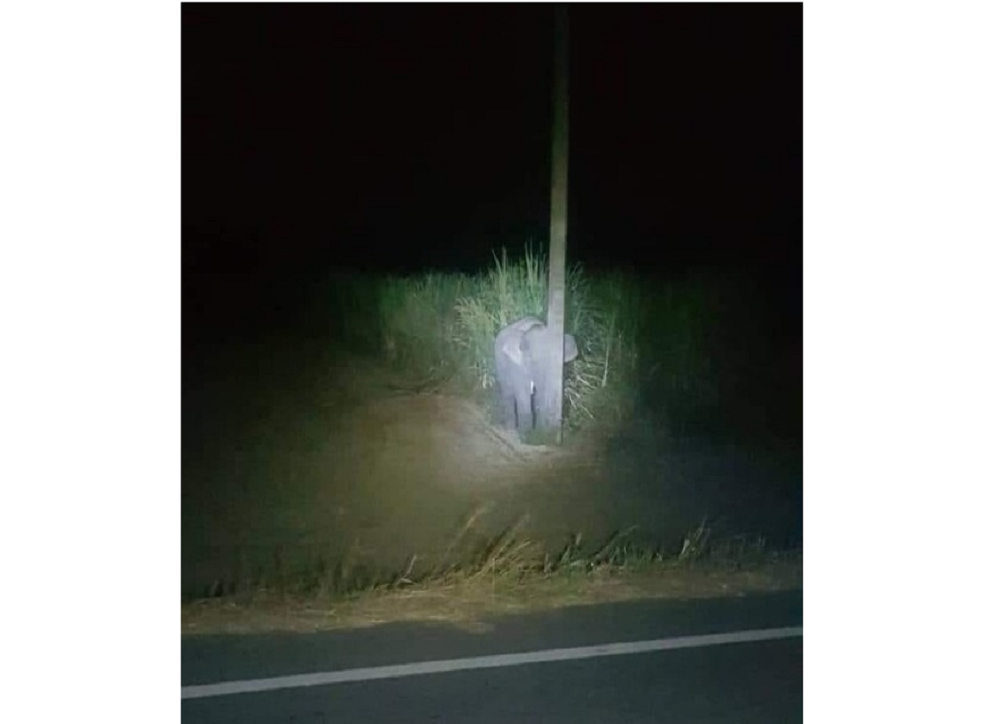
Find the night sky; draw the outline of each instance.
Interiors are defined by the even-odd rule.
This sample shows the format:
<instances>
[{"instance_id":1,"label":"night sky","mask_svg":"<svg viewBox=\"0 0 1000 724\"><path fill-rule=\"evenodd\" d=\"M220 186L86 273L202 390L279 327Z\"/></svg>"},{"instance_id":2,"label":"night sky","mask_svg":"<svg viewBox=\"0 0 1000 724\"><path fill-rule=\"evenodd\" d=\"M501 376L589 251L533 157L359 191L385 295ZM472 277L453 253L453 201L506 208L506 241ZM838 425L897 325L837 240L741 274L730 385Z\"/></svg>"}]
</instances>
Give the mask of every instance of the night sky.
<instances>
[{"instance_id":1,"label":"night sky","mask_svg":"<svg viewBox=\"0 0 1000 724\"><path fill-rule=\"evenodd\" d=\"M530 239L543 243L548 237L553 11L549 5L183 5L182 10L182 208L184 273L353 267L400 270L476 270L486 267L500 244L517 251ZM783 286L802 285L802 6L797 4L572 5L570 16L570 170L568 259L593 269L617 267L668 273L703 265L748 268Z\"/></svg>"}]
</instances>

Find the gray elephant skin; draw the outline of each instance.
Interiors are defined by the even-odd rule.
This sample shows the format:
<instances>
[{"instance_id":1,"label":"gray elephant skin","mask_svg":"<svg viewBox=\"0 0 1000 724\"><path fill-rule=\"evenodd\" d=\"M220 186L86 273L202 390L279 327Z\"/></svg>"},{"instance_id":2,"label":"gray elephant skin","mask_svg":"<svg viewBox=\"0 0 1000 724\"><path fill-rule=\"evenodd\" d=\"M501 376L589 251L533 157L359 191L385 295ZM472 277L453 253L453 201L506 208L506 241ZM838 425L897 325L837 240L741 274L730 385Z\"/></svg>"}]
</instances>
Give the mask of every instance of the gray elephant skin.
<instances>
[{"instance_id":1,"label":"gray elephant skin","mask_svg":"<svg viewBox=\"0 0 1000 724\"><path fill-rule=\"evenodd\" d=\"M496 336L494 349L499 398L504 423L507 429L516 429L521 433L534 429L538 411L532 403L545 398L538 392L539 388L545 390L546 371L552 358L558 351L544 323L537 318L528 316L518 320L501 330ZM578 348L574 336L566 334L564 338L564 362L570 362L578 356Z\"/></svg>"}]
</instances>

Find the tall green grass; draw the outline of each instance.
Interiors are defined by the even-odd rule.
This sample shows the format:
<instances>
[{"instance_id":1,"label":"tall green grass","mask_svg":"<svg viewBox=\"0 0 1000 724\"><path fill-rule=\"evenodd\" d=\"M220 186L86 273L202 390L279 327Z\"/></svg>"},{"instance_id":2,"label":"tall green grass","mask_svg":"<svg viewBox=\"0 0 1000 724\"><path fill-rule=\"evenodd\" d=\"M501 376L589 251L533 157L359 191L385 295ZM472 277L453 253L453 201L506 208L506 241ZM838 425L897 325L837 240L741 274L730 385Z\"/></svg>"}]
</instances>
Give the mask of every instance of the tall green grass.
<instances>
[{"instance_id":1,"label":"tall green grass","mask_svg":"<svg viewBox=\"0 0 1000 724\"><path fill-rule=\"evenodd\" d=\"M575 335L582 355L567 367L565 416L569 426L616 425L635 416L638 408L670 409L675 419L711 414L720 402L719 328L723 287L711 279L697 279L666 284L620 273L587 273L578 264L567 269L567 331ZM527 246L519 257L500 250L490 267L475 275L432 273L406 276L340 275L332 279L332 307L336 312L335 329L341 344L355 352L379 354L384 360L415 377L455 382L454 388L484 399L494 385L493 339L499 330L525 314L545 319L548 273L546 256Z\"/></svg>"}]
</instances>

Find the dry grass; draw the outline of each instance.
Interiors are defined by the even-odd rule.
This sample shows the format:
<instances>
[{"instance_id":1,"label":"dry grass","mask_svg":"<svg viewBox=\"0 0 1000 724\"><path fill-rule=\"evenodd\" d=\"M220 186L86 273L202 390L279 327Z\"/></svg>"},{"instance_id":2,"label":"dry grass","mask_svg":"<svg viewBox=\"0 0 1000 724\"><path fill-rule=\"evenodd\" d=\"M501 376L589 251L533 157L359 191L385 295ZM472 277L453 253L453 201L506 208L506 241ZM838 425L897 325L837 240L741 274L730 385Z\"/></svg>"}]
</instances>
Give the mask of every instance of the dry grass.
<instances>
[{"instance_id":1,"label":"dry grass","mask_svg":"<svg viewBox=\"0 0 1000 724\"><path fill-rule=\"evenodd\" d=\"M306 632L365 627L394 622L418 622L447 624L471 631L489 631L491 617L556 609L562 607L647 599L684 599L721 597L802 588L802 557L789 557L744 570L672 566L659 571L649 570L637 572L602 570L572 580L564 576L540 576L508 586L488 576L423 583L400 589L376 589L341 600L264 594L242 603L233 600L213 599L185 605L182 610L182 634L247 633L272 631Z\"/></svg>"},{"instance_id":2,"label":"dry grass","mask_svg":"<svg viewBox=\"0 0 1000 724\"><path fill-rule=\"evenodd\" d=\"M433 566L422 578L411 578L416 558L412 556L403 571L354 593L335 595L322 590L307 595L260 589L235 597L201 600L181 606L183 635L277 631L303 632L364 627L400 621L447 624L473 631L487 631L492 617L575 606L643 599L682 599L745 595L756 592L796 589L802 586L802 552L778 554L765 552L762 547L728 543L708 547L709 531L704 524L690 534L681 553L666 559L661 552L630 548L627 531L617 534L593 553L583 554L577 534L558 556L548 556L538 544L519 535L524 518L476 550L465 549L465 564ZM446 550L447 556L463 550L477 521L486 510L474 510Z\"/></svg>"}]
</instances>

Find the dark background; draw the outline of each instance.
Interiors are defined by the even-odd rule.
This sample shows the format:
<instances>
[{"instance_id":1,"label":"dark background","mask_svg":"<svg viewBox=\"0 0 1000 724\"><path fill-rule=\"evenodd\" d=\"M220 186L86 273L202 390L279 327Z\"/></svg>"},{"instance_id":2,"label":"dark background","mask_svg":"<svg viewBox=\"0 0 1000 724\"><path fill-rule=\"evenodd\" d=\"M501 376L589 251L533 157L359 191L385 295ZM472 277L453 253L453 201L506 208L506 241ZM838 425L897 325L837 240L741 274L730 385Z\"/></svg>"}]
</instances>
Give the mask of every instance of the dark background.
<instances>
[{"instance_id":1,"label":"dark background","mask_svg":"<svg viewBox=\"0 0 1000 724\"><path fill-rule=\"evenodd\" d=\"M290 279L338 268L407 271L484 269L501 245L518 252L527 240L543 243L548 239L553 6L538 5L198 5L182 6L183 252L185 286L249 276ZM568 259L595 271L615 267L670 277L698 267L736 269L772 300L790 332L801 334L802 201L802 5L574 5L570 14L570 171Z\"/></svg>"}]
</instances>

